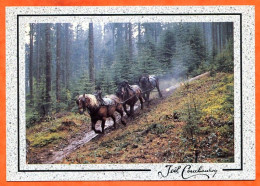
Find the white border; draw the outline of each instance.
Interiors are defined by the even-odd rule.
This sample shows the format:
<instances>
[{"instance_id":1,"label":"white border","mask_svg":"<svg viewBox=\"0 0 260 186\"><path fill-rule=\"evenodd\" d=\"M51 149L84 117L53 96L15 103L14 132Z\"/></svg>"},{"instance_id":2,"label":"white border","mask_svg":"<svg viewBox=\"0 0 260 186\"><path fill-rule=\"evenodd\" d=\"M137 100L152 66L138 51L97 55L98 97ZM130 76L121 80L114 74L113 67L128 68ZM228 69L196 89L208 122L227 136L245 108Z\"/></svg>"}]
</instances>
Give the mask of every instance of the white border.
<instances>
[{"instance_id":1,"label":"white border","mask_svg":"<svg viewBox=\"0 0 260 186\"><path fill-rule=\"evenodd\" d=\"M208 164L191 164L194 168L202 165L205 169L210 167L218 170L217 174L209 179L216 180L228 179L232 180L241 179L255 179L255 116L254 65L254 6L212 6L210 7L8 7L6 10L6 56L7 116L7 180L12 181L20 181L74 180L182 180L181 174L176 174L163 178L158 175L158 171L165 170L165 164L105 164L71 165L32 165L26 164L25 147L25 95L24 84L25 70L24 48L25 44L25 31L27 23L66 22L74 22L78 23L97 22L225 22L230 21L234 22L234 40L235 102L235 163ZM44 17L19 17L19 47L20 107L20 168L23 170L53 170L57 169L62 170L81 169L151 169L151 172L55 172L17 172L17 103L15 98L17 97L17 61L16 57L17 47L17 14L72 14L76 12L78 14L125 14L129 13L133 14L160 13L164 14L193 13L242 13L243 23L243 56L243 123L243 171L222 171L222 169L229 168L239 168L240 166L240 97L240 17L236 15L186 16L130 16L82 17L60 17L56 16ZM191 179L197 180L206 178L198 176ZM183 167L187 164L173 164L174 168L179 165Z\"/></svg>"}]
</instances>

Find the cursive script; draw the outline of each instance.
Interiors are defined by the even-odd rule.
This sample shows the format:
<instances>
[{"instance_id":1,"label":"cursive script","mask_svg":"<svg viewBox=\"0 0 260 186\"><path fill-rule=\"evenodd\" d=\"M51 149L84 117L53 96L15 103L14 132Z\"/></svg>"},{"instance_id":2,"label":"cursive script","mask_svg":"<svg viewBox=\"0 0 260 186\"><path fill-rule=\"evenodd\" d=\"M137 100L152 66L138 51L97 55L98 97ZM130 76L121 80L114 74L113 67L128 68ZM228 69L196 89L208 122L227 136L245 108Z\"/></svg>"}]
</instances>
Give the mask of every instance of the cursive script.
<instances>
[{"instance_id":1,"label":"cursive script","mask_svg":"<svg viewBox=\"0 0 260 186\"><path fill-rule=\"evenodd\" d=\"M218 170L210 168L208 169L204 169L203 166L201 166L198 168L192 168L192 166L190 165L186 165L183 169L181 174L183 179L188 179L192 177L199 176L204 176L209 179L212 175L212 178L216 175L217 171Z\"/></svg>"},{"instance_id":2,"label":"cursive script","mask_svg":"<svg viewBox=\"0 0 260 186\"><path fill-rule=\"evenodd\" d=\"M196 167L198 166L187 165L182 167L182 166L165 165L165 170L163 170L158 172L158 176L165 178L169 176L174 174L179 175L179 173L182 178L183 179L187 179L200 176L200 177L204 177L207 179L209 179L215 177L217 170L212 168L205 168L202 166Z\"/></svg>"},{"instance_id":3,"label":"cursive script","mask_svg":"<svg viewBox=\"0 0 260 186\"><path fill-rule=\"evenodd\" d=\"M158 176L159 175L163 177L167 177L170 173L179 173L179 171L181 168L181 166L175 167L173 169L172 165L167 165L165 166L167 169L165 173L164 173L161 171L158 172Z\"/></svg>"}]
</instances>

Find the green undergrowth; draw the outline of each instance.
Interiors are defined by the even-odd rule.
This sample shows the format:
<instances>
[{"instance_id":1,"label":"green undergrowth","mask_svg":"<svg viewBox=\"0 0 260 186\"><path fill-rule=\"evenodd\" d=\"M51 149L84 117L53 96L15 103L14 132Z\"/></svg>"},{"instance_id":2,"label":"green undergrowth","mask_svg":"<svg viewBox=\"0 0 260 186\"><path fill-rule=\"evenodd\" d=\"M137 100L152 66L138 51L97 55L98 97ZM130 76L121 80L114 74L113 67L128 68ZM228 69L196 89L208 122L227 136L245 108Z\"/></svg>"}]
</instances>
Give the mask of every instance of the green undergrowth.
<instances>
[{"instance_id":1,"label":"green undergrowth","mask_svg":"<svg viewBox=\"0 0 260 186\"><path fill-rule=\"evenodd\" d=\"M89 117L85 115L81 115L74 113L61 113L52 116L52 120L38 123L26 129L26 138L28 143L30 144L29 147L31 151L41 148L48 148L51 145L56 145L63 142L67 141L69 138L78 133L81 132L82 128L86 128L86 124L90 121Z\"/></svg>"},{"instance_id":2,"label":"green undergrowth","mask_svg":"<svg viewBox=\"0 0 260 186\"><path fill-rule=\"evenodd\" d=\"M62 163L84 163L156 163L165 162L176 163L195 162L195 156L197 156L197 162L234 162L234 131L233 127L234 123L233 108L234 101L233 84L233 75L228 73L217 73L214 77L206 76L198 80L189 83L185 83L170 96L162 100L155 100L155 103L149 108L145 107L144 111L132 121L128 122L127 126L110 132L109 134L93 140L68 156Z\"/></svg>"},{"instance_id":3,"label":"green undergrowth","mask_svg":"<svg viewBox=\"0 0 260 186\"><path fill-rule=\"evenodd\" d=\"M228 73L217 73L214 77L208 76L202 77L201 79L188 83L184 83L169 97L162 99L154 99L149 108L145 105L145 109L124 127L120 123L118 129L110 131L108 134L92 140L79 149L69 155L62 163L123 163L176 163L195 162L195 157L197 153L197 162L234 162L234 101L233 75ZM90 119L88 115L81 115L74 113L65 112L52 115L48 120L39 122L27 128L26 133L26 140L29 145L27 154L28 162L38 162L38 160L30 161L39 154L53 150L57 150L67 145L69 140L76 136L77 134L82 135L86 130L90 130Z\"/></svg>"}]
</instances>

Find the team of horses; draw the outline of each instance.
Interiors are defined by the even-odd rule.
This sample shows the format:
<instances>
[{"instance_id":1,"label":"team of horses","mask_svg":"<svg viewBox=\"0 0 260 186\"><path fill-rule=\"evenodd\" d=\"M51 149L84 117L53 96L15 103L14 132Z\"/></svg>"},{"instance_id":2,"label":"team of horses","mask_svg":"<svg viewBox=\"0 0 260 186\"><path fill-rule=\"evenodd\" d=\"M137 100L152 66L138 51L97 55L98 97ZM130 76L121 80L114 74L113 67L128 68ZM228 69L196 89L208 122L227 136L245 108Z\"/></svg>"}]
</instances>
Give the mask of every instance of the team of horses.
<instances>
[{"instance_id":1,"label":"team of horses","mask_svg":"<svg viewBox=\"0 0 260 186\"><path fill-rule=\"evenodd\" d=\"M116 121L115 112L118 112L120 115L122 124L126 125L126 122L123 117L124 112L128 115L126 116L133 118L134 114L134 107L137 101L139 100L141 104L141 110L144 106L144 101L150 103L149 96L152 90L156 88L159 94L159 97L163 97L159 88L159 80L157 76L151 75L142 75L139 79L138 85L130 85L127 81L123 81L118 84L118 88L115 95L108 95L102 98L100 90L93 94L85 94L78 96L76 102L78 106L79 113L83 114L84 110L88 112L91 118L91 125L92 129L97 133L104 133L106 119L110 117L113 119L114 124L114 128L116 128ZM100 120L102 121L101 126L101 130L97 130L95 127L96 123ZM130 111L127 110L127 104L130 108Z\"/></svg>"}]
</instances>

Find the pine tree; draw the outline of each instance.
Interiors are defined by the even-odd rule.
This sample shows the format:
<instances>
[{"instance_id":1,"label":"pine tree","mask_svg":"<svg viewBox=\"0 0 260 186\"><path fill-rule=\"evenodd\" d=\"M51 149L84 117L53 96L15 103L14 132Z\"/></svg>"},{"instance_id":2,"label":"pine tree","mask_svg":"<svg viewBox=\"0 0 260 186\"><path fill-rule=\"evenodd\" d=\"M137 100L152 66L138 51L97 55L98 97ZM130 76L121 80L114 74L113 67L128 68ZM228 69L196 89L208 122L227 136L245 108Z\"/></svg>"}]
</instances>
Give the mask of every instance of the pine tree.
<instances>
[{"instance_id":1,"label":"pine tree","mask_svg":"<svg viewBox=\"0 0 260 186\"><path fill-rule=\"evenodd\" d=\"M192 29L190 37L189 42L193 55L193 59L189 65L188 72L192 74L192 76L198 75L199 74L197 70L200 69L200 68L202 64L206 59L206 52L205 47L203 44L202 36L201 31L197 25L195 25Z\"/></svg>"},{"instance_id":2,"label":"pine tree","mask_svg":"<svg viewBox=\"0 0 260 186\"><path fill-rule=\"evenodd\" d=\"M56 52L56 101L59 102L60 100L60 67L61 51L61 45L60 38L61 26L58 22L58 24L56 24L57 31L57 35L56 37L57 41L56 50L57 54Z\"/></svg>"},{"instance_id":3,"label":"pine tree","mask_svg":"<svg viewBox=\"0 0 260 186\"><path fill-rule=\"evenodd\" d=\"M89 78L91 82L94 82L95 78L94 80L94 46L93 31L93 23L89 23Z\"/></svg>"},{"instance_id":4,"label":"pine tree","mask_svg":"<svg viewBox=\"0 0 260 186\"><path fill-rule=\"evenodd\" d=\"M50 38L51 30L50 32L51 27L49 23L47 23L45 28L46 42L45 40L46 50L46 83L46 91L45 96L46 94L46 100L45 115L48 114L49 114L51 101L51 94L50 96L51 90L51 53Z\"/></svg>"},{"instance_id":5,"label":"pine tree","mask_svg":"<svg viewBox=\"0 0 260 186\"><path fill-rule=\"evenodd\" d=\"M33 31L34 25L32 22L30 25L30 53L29 57L30 55L29 62L29 79L30 95L30 99L32 103L33 97L33 59L34 61L33 56L33 35L34 29Z\"/></svg>"},{"instance_id":6,"label":"pine tree","mask_svg":"<svg viewBox=\"0 0 260 186\"><path fill-rule=\"evenodd\" d=\"M172 58L176 51L176 41L175 37L174 32L170 30L166 30L164 34L160 45L159 52L159 60L162 66L164 73L167 73L168 71L168 70L172 69Z\"/></svg>"}]
</instances>

